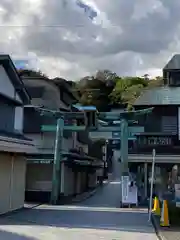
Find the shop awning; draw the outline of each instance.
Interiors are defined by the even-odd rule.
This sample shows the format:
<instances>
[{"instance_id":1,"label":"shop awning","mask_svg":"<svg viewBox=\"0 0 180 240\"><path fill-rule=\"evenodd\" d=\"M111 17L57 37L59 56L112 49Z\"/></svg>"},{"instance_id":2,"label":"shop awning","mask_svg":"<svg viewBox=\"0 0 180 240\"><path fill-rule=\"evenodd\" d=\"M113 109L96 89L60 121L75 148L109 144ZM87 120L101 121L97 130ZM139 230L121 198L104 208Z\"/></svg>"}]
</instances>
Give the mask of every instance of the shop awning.
<instances>
[{"instance_id":1,"label":"shop awning","mask_svg":"<svg viewBox=\"0 0 180 240\"><path fill-rule=\"evenodd\" d=\"M165 155L161 154L157 154L155 160L156 163L180 163L180 155L173 155L167 154ZM152 161L152 154L129 154L128 157L128 162L147 162L151 163Z\"/></svg>"}]
</instances>

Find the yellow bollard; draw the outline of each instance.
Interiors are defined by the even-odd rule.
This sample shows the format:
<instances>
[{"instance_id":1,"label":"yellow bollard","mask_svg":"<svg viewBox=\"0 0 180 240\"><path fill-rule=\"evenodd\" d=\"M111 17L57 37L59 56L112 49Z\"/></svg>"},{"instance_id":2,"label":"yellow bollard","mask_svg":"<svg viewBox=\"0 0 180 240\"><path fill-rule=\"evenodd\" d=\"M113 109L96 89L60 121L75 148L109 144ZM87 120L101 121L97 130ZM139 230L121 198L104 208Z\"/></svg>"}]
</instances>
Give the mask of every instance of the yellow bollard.
<instances>
[{"instance_id":1,"label":"yellow bollard","mask_svg":"<svg viewBox=\"0 0 180 240\"><path fill-rule=\"evenodd\" d=\"M165 227L169 227L170 226L169 221L169 216L168 207L167 200L163 200L163 205L161 213L160 224L160 226Z\"/></svg>"},{"instance_id":2,"label":"yellow bollard","mask_svg":"<svg viewBox=\"0 0 180 240\"><path fill-rule=\"evenodd\" d=\"M154 206L152 212L157 215L160 216L161 214L160 206L159 201L157 197L155 197L154 202Z\"/></svg>"}]
</instances>

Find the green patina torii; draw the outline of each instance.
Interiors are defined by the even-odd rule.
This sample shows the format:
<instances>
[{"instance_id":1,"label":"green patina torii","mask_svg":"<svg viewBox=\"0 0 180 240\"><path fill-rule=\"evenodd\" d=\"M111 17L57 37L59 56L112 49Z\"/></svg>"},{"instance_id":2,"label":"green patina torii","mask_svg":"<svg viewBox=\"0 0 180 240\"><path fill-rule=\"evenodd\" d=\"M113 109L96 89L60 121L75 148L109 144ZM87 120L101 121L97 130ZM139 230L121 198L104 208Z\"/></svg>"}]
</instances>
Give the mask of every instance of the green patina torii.
<instances>
[{"instance_id":1,"label":"green patina torii","mask_svg":"<svg viewBox=\"0 0 180 240\"><path fill-rule=\"evenodd\" d=\"M89 131L106 132L118 131L121 132L121 176L126 176L129 174L128 165L128 124L129 121L136 120L138 116L148 114L152 112L153 108L146 109L134 111L118 113L116 112L112 112L98 113L98 118L103 119L120 120L120 127L112 127L106 126L102 127L98 126L96 130L93 126L93 128L88 128ZM58 196L60 191L61 181L61 164L63 157L62 141L63 135L63 130L77 131L84 131L88 126L75 126L77 125L65 126L64 123L64 116L68 113L58 112L56 113L61 116L57 121L57 126L42 126L42 131L56 131L56 136L54 156L53 175L52 185L51 200L51 204L56 204L58 200ZM70 112L68 114L73 116L78 115L78 113Z\"/></svg>"},{"instance_id":2,"label":"green patina torii","mask_svg":"<svg viewBox=\"0 0 180 240\"><path fill-rule=\"evenodd\" d=\"M122 175L127 176L125 175L129 174L128 165L128 121L135 120L139 117L137 116L146 115L152 112L153 108L148 108L146 109L140 110L128 112L124 112L120 114L121 118L121 155L122 169L121 171Z\"/></svg>"}]
</instances>

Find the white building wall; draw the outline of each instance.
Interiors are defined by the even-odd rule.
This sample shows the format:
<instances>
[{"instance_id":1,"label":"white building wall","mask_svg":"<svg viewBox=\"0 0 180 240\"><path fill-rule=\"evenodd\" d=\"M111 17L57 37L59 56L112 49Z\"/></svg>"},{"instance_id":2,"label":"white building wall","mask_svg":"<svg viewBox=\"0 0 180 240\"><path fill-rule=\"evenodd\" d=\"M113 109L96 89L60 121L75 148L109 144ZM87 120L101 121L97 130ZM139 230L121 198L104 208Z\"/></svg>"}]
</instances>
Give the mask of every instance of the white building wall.
<instances>
[{"instance_id":1,"label":"white building wall","mask_svg":"<svg viewBox=\"0 0 180 240\"><path fill-rule=\"evenodd\" d=\"M40 98L33 98L31 102L32 102L32 104L36 106L40 106L42 105L46 108L48 108L54 110L59 110L59 108L64 108L68 110L69 109L61 100L60 92L57 86L49 81L49 82L45 80L36 78L29 78L24 77L23 80L25 84L26 85L32 87L44 87L45 89L45 90L42 97Z\"/></svg>"},{"instance_id":2,"label":"white building wall","mask_svg":"<svg viewBox=\"0 0 180 240\"><path fill-rule=\"evenodd\" d=\"M24 206L24 202L25 180L26 160L24 157L18 156L12 156L8 153L1 153L0 156L0 188L1 192L0 205L0 214L1 214L14 210L21 208Z\"/></svg>"},{"instance_id":3,"label":"white building wall","mask_svg":"<svg viewBox=\"0 0 180 240\"><path fill-rule=\"evenodd\" d=\"M22 107L15 107L15 114L14 125L14 129L19 132L22 133L23 131L23 126L24 112L24 108Z\"/></svg>"},{"instance_id":4,"label":"white building wall","mask_svg":"<svg viewBox=\"0 0 180 240\"><path fill-rule=\"evenodd\" d=\"M55 133L50 133L46 132L48 133L38 134L26 134L26 137L32 139L34 143L37 147L39 153L52 153L54 152L55 142ZM72 138L66 139L67 138L63 138L63 147L62 147L65 152L68 152L70 148L72 148L73 141Z\"/></svg>"}]
</instances>

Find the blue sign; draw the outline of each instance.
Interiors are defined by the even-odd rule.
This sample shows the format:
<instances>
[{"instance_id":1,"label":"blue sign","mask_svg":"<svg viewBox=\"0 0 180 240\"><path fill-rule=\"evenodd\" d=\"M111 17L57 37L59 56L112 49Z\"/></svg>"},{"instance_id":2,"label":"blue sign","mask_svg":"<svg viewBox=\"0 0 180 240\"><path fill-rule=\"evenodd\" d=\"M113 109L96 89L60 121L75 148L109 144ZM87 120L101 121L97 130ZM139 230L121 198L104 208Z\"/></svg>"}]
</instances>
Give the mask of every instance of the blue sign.
<instances>
[{"instance_id":1,"label":"blue sign","mask_svg":"<svg viewBox=\"0 0 180 240\"><path fill-rule=\"evenodd\" d=\"M76 108L80 111L97 111L97 108L94 106L83 106L79 104L77 104L75 105L72 106Z\"/></svg>"},{"instance_id":2,"label":"blue sign","mask_svg":"<svg viewBox=\"0 0 180 240\"><path fill-rule=\"evenodd\" d=\"M130 125L128 128L128 139L131 140L135 140L136 138L136 136L135 135L139 133L144 132L144 127L138 126L134 126L136 127L132 126L132 128ZM121 132L112 132L112 139L120 139L121 137Z\"/></svg>"},{"instance_id":3,"label":"blue sign","mask_svg":"<svg viewBox=\"0 0 180 240\"><path fill-rule=\"evenodd\" d=\"M119 132L112 132L112 138L114 139L118 139L116 138L120 139L121 135L121 133Z\"/></svg>"}]
</instances>

